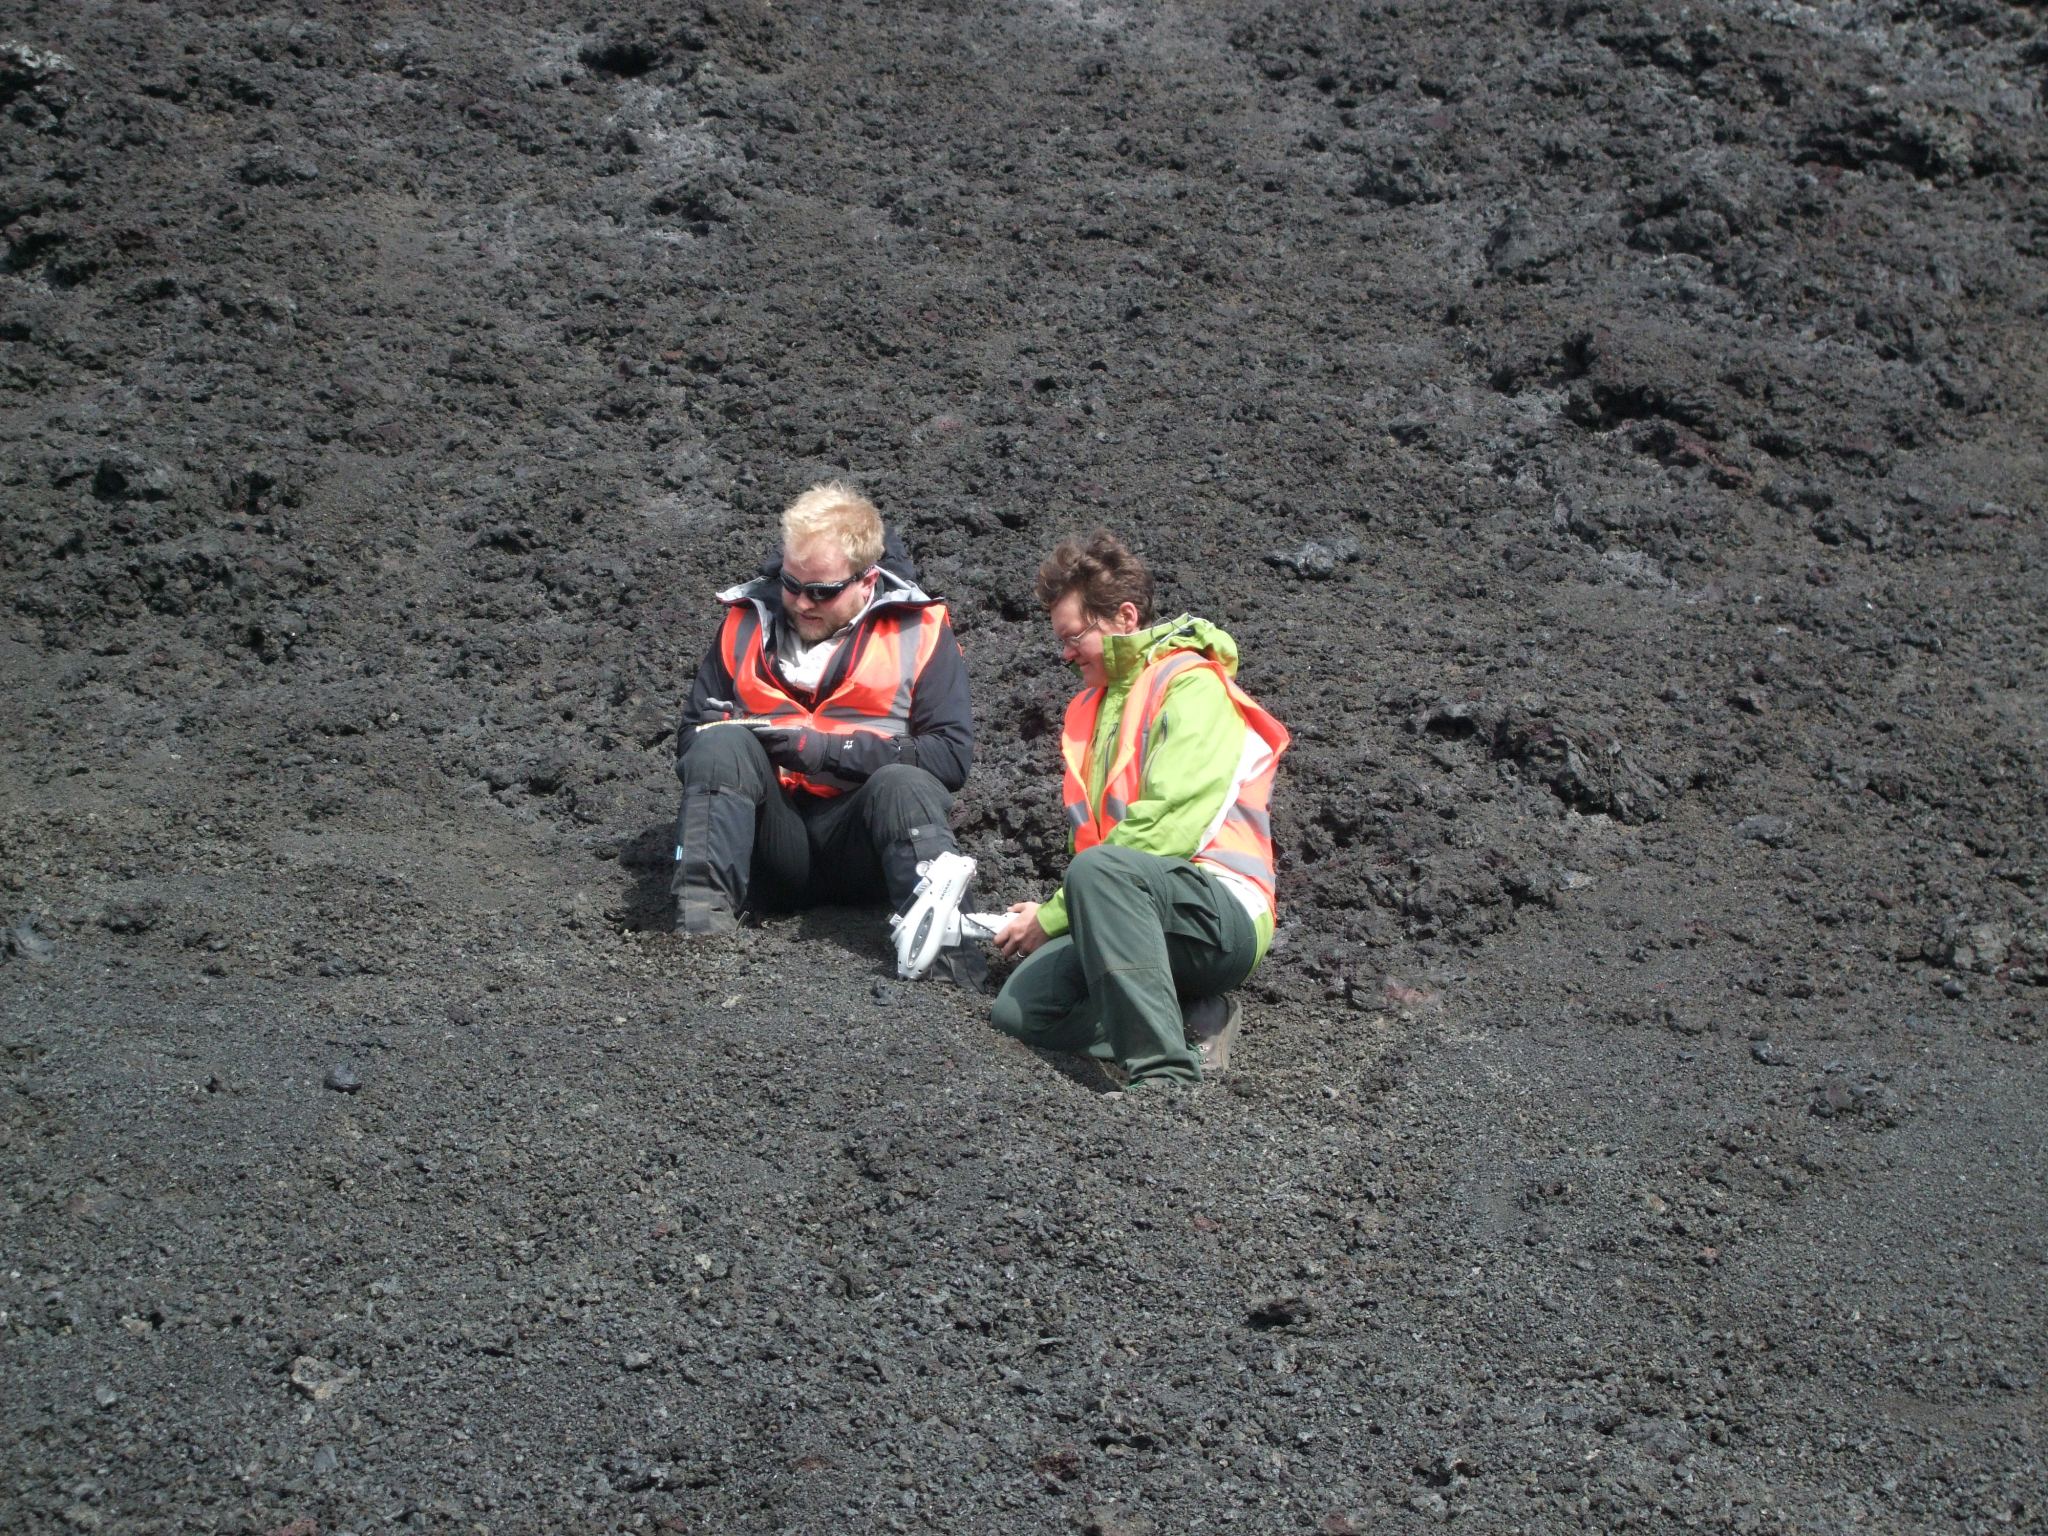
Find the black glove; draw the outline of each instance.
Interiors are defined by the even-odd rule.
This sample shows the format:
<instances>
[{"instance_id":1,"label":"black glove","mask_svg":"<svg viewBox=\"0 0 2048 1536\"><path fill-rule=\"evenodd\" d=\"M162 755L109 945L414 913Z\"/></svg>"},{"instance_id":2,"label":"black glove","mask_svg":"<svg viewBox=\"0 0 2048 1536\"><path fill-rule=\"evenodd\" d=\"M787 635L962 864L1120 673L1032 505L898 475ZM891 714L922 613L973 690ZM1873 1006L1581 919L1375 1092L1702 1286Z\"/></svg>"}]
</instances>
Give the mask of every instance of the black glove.
<instances>
[{"instance_id":1,"label":"black glove","mask_svg":"<svg viewBox=\"0 0 2048 1536\"><path fill-rule=\"evenodd\" d=\"M834 748L838 739L833 734L811 729L755 728L755 736L762 744L771 762L777 767L809 777L816 777L829 771L836 756Z\"/></svg>"},{"instance_id":2,"label":"black glove","mask_svg":"<svg viewBox=\"0 0 2048 1536\"><path fill-rule=\"evenodd\" d=\"M885 766L907 762L916 767L914 742L911 738L856 732L835 737L836 750L832 762L832 769L845 780L864 780Z\"/></svg>"}]
</instances>

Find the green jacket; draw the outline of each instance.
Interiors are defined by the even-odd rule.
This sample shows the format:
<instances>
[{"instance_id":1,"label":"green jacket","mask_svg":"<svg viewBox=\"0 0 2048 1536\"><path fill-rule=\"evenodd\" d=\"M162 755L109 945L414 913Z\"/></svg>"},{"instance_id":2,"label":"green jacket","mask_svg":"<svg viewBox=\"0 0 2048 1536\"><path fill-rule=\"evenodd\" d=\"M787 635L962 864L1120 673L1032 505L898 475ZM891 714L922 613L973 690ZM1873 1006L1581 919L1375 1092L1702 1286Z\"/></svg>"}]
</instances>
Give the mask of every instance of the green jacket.
<instances>
[{"instance_id":1,"label":"green jacket","mask_svg":"<svg viewBox=\"0 0 2048 1536\"><path fill-rule=\"evenodd\" d=\"M1250 729L1215 676L1208 669L1191 669L1172 680L1145 747L1142 792L1106 839L1108 843L1168 857L1189 858L1223 808ZM1238 664L1238 650L1230 634L1203 619L1185 615L1129 635L1107 634L1102 648L1108 685L1095 728L1090 764L1089 801L1098 806L1130 686L1145 665L1174 650L1198 650L1209 654L1234 678ZM1070 929L1063 887L1040 906L1036 920L1050 937L1062 935ZM1269 911L1257 917L1258 957L1262 960L1272 938L1273 918Z\"/></svg>"}]
</instances>

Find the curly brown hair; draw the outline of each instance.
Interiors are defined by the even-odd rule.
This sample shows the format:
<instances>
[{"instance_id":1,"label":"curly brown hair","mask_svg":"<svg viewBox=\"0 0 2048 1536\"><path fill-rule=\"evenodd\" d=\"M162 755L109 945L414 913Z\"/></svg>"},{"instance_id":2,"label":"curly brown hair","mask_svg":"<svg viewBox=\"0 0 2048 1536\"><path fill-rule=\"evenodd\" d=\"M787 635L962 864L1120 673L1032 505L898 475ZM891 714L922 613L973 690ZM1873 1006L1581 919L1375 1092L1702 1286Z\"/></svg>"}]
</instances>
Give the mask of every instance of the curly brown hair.
<instances>
[{"instance_id":1,"label":"curly brown hair","mask_svg":"<svg viewBox=\"0 0 2048 1536\"><path fill-rule=\"evenodd\" d=\"M1126 601L1136 606L1141 626L1154 622L1154 579L1144 561L1119 538L1105 529L1097 529L1084 540L1064 538L1041 564L1035 582L1035 595L1048 610L1070 593L1078 593L1087 612L1095 618L1111 618Z\"/></svg>"}]
</instances>

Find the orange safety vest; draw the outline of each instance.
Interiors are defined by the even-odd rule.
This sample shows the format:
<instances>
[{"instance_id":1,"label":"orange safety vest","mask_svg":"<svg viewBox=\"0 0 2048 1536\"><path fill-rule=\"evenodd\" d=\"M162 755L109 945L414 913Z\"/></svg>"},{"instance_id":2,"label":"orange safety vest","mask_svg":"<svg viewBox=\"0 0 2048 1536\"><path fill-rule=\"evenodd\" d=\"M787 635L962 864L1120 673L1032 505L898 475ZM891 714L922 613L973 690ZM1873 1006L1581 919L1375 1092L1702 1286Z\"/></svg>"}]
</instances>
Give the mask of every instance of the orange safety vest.
<instances>
[{"instance_id":1,"label":"orange safety vest","mask_svg":"<svg viewBox=\"0 0 2048 1536\"><path fill-rule=\"evenodd\" d=\"M1104 841L1142 791L1145 748L1171 682L1190 668L1206 667L1218 677L1253 736L1248 745L1265 749L1246 753L1218 817L1190 858L1192 863L1213 865L1253 881L1275 912L1275 859L1269 805L1278 761L1291 739L1286 727L1235 684L1222 665L1204 652L1178 649L1146 665L1134 679L1125 702L1099 808L1088 801L1095 731L1106 689L1083 689L1068 705L1063 730L1063 799L1076 854Z\"/></svg>"},{"instance_id":2,"label":"orange safety vest","mask_svg":"<svg viewBox=\"0 0 2048 1536\"><path fill-rule=\"evenodd\" d=\"M741 714L773 721L777 726L842 734L906 735L915 682L933 654L948 621L944 603L890 607L866 620L846 642L854 650L836 687L807 706L797 700L774 667L765 650L761 609L751 598L730 604L720 632L720 652L733 681ZM855 784L830 775L818 779L782 768L777 773L783 789L826 797L843 794Z\"/></svg>"}]
</instances>

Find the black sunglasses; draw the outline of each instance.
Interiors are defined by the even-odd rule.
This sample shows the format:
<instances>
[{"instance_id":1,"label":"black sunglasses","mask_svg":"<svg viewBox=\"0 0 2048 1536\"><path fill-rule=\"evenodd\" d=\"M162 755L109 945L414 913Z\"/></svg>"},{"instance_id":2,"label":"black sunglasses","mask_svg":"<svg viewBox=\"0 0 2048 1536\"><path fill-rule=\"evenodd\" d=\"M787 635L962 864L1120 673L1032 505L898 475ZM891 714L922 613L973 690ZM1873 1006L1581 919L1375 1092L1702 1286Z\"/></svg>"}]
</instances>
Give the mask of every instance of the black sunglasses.
<instances>
[{"instance_id":1,"label":"black sunglasses","mask_svg":"<svg viewBox=\"0 0 2048 1536\"><path fill-rule=\"evenodd\" d=\"M836 583L804 583L794 580L786 571L778 573L781 587L792 596L801 595L812 603L821 605L832 601L851 585L864 579L873 568L866 570Z\"/></svg>"}]
</instances>

